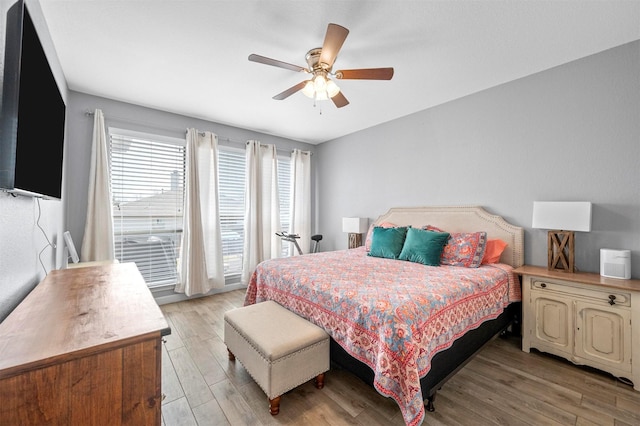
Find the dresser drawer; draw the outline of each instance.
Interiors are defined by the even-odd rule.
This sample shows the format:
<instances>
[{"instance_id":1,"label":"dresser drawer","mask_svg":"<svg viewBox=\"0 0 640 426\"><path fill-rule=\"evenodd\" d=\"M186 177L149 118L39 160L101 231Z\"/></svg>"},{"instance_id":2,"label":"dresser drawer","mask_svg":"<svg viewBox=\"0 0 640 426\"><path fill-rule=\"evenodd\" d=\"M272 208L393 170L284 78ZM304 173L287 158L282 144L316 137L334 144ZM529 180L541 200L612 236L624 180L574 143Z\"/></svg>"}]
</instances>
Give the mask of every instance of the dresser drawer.
<instances>
[{"instance_id":1,"label":"dresser drawer","mask_svg":"<svg viewBox=\"0 0 640 426\"><path fill-rule=\"evenodd\" d=\"M631 303L631 298L629 293L622 291L611 289L604 290L588 286L575 283L545 279L541 279L533 277L530 281L531 290L536 291L546 291L558 294L567 295L573 298L578 298L595 302L605 303L612 306L619 306L630 307Z\"/></svg>"}]
</instances>

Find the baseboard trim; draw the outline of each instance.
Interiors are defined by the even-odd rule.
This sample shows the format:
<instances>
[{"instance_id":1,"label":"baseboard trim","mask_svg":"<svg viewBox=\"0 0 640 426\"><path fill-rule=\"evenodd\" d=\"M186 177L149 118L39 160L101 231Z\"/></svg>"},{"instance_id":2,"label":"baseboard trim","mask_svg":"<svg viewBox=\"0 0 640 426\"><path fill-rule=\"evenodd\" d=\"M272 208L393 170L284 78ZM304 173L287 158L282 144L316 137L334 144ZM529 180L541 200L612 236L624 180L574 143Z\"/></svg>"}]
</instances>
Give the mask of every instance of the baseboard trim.
<instances>
[{"instance_id":1,"label":"baseboard trim","mask_svg":"<svg viewBox=\"0 0 640 426\"><path fill-rule=\"evenodd\" d=\"M246 289L246 286L239 284L234 284L230 285L225 285L225 287L220 289L211 289L208 293L204 294L200 294L189 296L184 295L186 294L173 292L170 294L154 294L154 298L157 304L161 305L183 301L212 295L222 293L228 292L234 290L242 289Z\"/></svg>"}]
</instances>

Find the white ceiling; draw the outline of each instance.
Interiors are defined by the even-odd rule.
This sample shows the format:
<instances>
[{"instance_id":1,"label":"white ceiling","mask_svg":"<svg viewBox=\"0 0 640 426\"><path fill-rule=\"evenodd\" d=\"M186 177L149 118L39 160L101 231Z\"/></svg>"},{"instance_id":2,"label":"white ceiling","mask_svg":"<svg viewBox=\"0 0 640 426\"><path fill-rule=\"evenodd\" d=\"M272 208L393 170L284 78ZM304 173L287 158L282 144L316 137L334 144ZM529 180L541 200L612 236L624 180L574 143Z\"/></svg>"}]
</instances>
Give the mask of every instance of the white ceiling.
<instances>
[{"instance_id":1,"label":"white ceiling","mask_svg":"<svg viewBox=\"0 0 640 426\"><path fill-rule=\"evenodd\" d=\"M640 0L549 0L345 1L184 1L47 0L40 3L69 88L73 90L315 144L371 127L481 90L535 73L640 38ZM334 64L334 69L395 67L395 75L391 81L338 80L338 84L351 104L338 110L329 100L316 106L300 92L280 102L271 97L307 78L305 74L253 62L246 58L252 53L306 67L304 55L309 49L322 46L328 23L337 23L351 30Z\"/></svg>"}]
</instances>

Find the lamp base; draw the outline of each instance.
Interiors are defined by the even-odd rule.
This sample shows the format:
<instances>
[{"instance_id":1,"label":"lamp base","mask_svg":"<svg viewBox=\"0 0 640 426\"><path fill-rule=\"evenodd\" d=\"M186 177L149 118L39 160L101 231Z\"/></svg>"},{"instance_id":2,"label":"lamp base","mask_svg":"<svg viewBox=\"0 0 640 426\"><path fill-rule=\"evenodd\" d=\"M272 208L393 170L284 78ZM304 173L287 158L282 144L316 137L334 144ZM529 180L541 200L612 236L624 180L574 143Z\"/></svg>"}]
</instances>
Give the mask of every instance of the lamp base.
<instances>
[{"instance_id":1,"label":"lamp base","mask_svg":"<svg viewBox=\"0 0 640 426\"><path fill-rule=\"evenodd\" d=\"M575 268L575 262L574 241L575 235L573 231L563 231L553 230L548 232L548 269L552 270L568 272L574 272Z\"/></svg>"},{"instance_id":2,"label":"lamp base","mask_svg":"<svg viewBox=\"0 0 640 426\"><path fill-rule=\"evenodd\" d=\"M362 234L358 233L349 233L348 236L349 240L348 244L348 248L351 249L359 247L362 245Z\"/></svg>"}]
</instances>

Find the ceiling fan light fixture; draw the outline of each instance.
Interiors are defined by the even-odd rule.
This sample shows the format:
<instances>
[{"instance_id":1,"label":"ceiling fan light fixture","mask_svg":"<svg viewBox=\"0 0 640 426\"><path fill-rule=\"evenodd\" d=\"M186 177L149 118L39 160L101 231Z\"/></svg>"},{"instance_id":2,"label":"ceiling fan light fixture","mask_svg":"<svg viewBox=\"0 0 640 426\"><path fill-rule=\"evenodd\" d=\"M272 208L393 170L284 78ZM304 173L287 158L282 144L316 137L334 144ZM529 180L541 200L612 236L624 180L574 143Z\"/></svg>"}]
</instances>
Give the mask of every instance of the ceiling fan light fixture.
<instances>
[{"instance_id":1,"label":"ceiling fan light fixture","mask_svg":"<svg viewBox=\"0 0 640 426\"><path fill-rule=\"evenodd\" d=\"M315 100L317 101L321 101L328 100L329 98L326 91L317 91L315 95Z\"/></svg>"},{"instance_id":2,"label":"ceiling fan light fixture","mask_svg":"<svg viewBox=\"0 0 640 426\"><path fill-rule=\"evenodd\" d=\"M314 80L314 86L316 93L322 92L326 92L327 82L323 74L318 74L314 77L313 82Z\"/></svg>"},{"instance_id":3,"label":"ceiling fan light fixture","mask_svg":"<svg viewBox=\"0 0 640 426\"><path fill-rule=\"evenodd\" d=\"M332 98L340 92L340 89L335 82L328 78L323 74L317 74L311 80L307 80L301 91L306 96L317 101L326 100Z\"/></svg>"},{"instance_id":4,"label":"ceiling fan light fixture","mask_svg":"<svg viewBox=\"0 0 640 426\"><path fill-rule=\"evenodd\" d=\"M315 95L315 89L312 80L307 80L303 89L302 88L302 93L306 96L313 99Z\"/></svg>"},{"instance_id":5,"label":"ceiling fan light fixture","mask_svg":"<svg viewBox=\"0 0 640 426\"><path fill-rule=\"evenodd\" d=\"M333 80L329 79L328 78L326 89L327 95L331 98L332 98L340 92L340 88L338 86Z\"/></svg>"}]
</instances>

